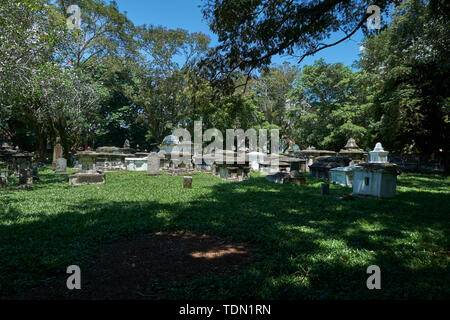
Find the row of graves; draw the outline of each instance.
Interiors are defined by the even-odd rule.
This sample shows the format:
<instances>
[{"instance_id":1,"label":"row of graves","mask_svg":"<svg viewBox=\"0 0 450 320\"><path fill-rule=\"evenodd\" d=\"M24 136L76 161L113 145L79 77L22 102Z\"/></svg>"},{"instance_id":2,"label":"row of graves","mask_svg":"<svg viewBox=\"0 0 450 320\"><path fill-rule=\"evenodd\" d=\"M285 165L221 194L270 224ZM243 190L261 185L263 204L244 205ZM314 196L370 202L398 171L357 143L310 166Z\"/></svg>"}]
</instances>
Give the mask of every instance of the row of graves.
<instances>
[{"instance_id":1,"label":"row of graves","mask_svg":"<svg viewBox=\"0 0 450 320\"><path fill-rule=\"evenodd\" d=\"M318 150L312 147L289 154L267 154L259 152L239 152L227 150L216 150L210 154L195 154L191 156L192 146L191 142L180 142L176 136L168 136L163 141L158 152L149 153L130 148L127 140L123 148L107 147L102 147L94 151L84 151L76 154L78 172L69 176L69 182L74 185L91 184L103 184L106 180L105 172L121 170L136 171L146 171L148 176L156 176L164 172L171 176L180 175L189 177L197 171L208 173L228 181L243 181L249 179L251 171L258 171L267 177L269 181L277 183L288 183L305 184L306 180L303 174L310 171L311 176L320 179L325 179L333 183L352 188L354 195L369 196L380 198L390 198L395 197L397 176L399 172L398 166L388 162L388 152L384 150L380 142L375 146L374 150L368 153L359 148L354 139L349 139L345 147L338 152L326 150ZM188 153L184 160L173 156L175 150Z\"/></svg>"}]
</instances>

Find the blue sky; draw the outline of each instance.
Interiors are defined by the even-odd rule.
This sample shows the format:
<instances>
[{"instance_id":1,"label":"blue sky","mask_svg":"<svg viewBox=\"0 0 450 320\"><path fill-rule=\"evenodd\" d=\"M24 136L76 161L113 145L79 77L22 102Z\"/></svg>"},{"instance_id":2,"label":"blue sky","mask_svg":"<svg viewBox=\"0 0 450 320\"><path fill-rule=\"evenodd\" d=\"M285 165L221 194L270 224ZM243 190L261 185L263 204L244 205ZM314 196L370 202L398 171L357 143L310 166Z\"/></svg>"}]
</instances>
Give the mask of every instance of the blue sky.
<instances>
[{"instance_id":1,"label":"blue sky","mask_svg":"<svg viewBox=\"0 0 450 320\"><path fill-rule=\"evenodd\" d=\"M217 38L209 29L208 25L204 20L199 6L202 4L202 0L116 0L119 6L121 12L127 12L127 17L133 21L136 25L148 24L157 25L161 25L171 29L181 28L193 32L202 32L210 36L212 40L212 45L217 44ZM322 51L311 57L306 58L300 66L313 64L315 60L322 58L329 63L341 62L350 67L354 61L358 59L360 43L363 38L362 32L358 31L352 38L338 45ZM297 65L297 59L289 57L274 57L271 62L275 64L281 64L284 60ZM332 36L330 41L335 41L339 39L338 34Z\"/></svg>"}]
</instances>

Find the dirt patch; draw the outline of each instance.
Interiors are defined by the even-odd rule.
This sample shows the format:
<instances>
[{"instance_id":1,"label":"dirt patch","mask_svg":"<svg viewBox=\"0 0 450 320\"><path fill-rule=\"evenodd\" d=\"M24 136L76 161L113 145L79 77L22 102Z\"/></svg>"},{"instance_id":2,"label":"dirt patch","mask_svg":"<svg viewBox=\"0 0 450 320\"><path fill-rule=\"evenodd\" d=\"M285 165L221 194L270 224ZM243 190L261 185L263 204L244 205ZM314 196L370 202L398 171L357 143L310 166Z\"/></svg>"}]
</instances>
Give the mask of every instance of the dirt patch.
<instances>
[{"instance_id":1,"label":"dirt patch","mask_svg":"<svg viewBox=\"0 0 450 320\"><path fill-rule=\"evenodd\" d=\"M237 273L252 263L251 248L246 244L233 242L215 237L190 233L155 233L136 240L119 242L106 246L90 259L86 266L81 271L81 290L68 290L66 286L67 274L59 275L46 286L32 288L19 297L13 297L20 299L155 299L167 289L167 285L174 281L189 281L207 273L220 274L231 272Z\"/></svg>"}]
</instances>

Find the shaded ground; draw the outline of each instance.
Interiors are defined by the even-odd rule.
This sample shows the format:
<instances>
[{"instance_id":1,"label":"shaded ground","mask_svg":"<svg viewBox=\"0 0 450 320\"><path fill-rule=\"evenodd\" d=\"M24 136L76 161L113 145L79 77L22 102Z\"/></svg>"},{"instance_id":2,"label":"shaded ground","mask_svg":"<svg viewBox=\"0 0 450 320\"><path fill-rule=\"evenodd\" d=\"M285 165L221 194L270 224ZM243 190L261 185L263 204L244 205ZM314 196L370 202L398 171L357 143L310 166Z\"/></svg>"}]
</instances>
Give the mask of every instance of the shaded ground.
<instances>
[{"instance_id":1,"label":"shaded ground","mask_svg":"<svg viewBox=\"0 0 450 320\"><path fill-rule=\"evenodd\" d=\"M208 264L194 275L180 275L178 270L189 271L193 263L206 263L197 249L183 251L189 262L184 269L173 264L158 265L158 277L150 277L152 269L133 274L125 268L126 276L139 282L129 282L127 298L212 299L447 299L450 295L450 221L449 217L450 175L401 174L398 179L396 199L380 200L362 198L346 199L338 197L353 192L350 188L330 185L330 197L320 196L321 181L307 176L308 185L280 185L269 182L256 173L247 181L229 183L205 174L193 175L193 189L182 189L183 177L169 176L148 177L144 172L107 172L107 184L70 187L67 176L57 176L47 169L40 172L41 178L32 191L18 191L13 184L10 189L0 192L0 297L17 297L33 288L51 284L55 276L61 275L60 284L65 292L66 268L70 265L79 265L87 278L114 279L114 270L108 261L103 269L97 254L109 246L124 244L157 232L189 232L233 240L225 243L248 243L254 248L252 263L238 267L242 272L234 272L233 267L213 272ZM368 290L366 268L376 264L381 268L382 290ZM112 296L105 284L104 292L97 292L97 297L108 298ZM172 282L164 281L164 270L171 274ZM118 257L118 263L137 263ZM156 257L155 260L173 261L177 259ZM88 279L83 279L83 288L88 288ZM112 258L121 250L111 249ZM131 251L126 257L141 256ZM90 273L90 265L100 271Z\"/></svg>"},{"instance_id":2,"label":"shaded ground","mask_svg":"<svg viewBox=\"0 0 450 320\"><path fill-rule=\"evenodd\" d=\"M247 244L241 243L235 243L215 237L190 233L165 233L159 232L139 239L128 241L122 241L109 245L96 254L86 263L87 267L81 269L81 290L68 290L65 283L70 274L62 274L51 280L45 285L25 291L22 295L8 298L19 299L154 299L167 290L168 286L175 281L188 281L209 273L219 274L232 273L237 273L251 263L251 251Z\"/></svg>"}]
</instances>

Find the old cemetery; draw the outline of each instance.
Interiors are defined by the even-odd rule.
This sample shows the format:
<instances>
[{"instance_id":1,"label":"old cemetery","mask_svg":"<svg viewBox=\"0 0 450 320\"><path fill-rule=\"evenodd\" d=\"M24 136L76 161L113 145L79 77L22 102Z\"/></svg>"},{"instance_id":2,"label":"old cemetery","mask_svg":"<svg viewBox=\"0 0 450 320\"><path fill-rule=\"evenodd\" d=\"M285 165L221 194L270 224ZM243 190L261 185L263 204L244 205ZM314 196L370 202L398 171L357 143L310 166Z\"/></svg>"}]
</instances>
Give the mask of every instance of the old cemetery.
<instances>
[{"instance_id":1,"label":"old cemetery","mask_svg":"<svg viewBox=\"0 0 450 320\"><path fill-rule=\"evenodd\" d=\"M208 154L190 154L188 164L173 158L173 151L183 144L183 150L193 150L190 144L168 135L152 153L131 148L126 140L123 147L100 147L94 150L76 152L69 167L59 140L55 141L52 166L38 163L33 155L4 142L1 149L0 232L0 298L62 298L89 299L118 298L153 299L256 297L260 299L285 298L442 298L449 295L443 278L449 265L448 236L448 198L450 194L450 178L432 167L436 172L422 173L394 160L379 142L369 153L359 149L353 138L339 151L307 149L274 154L259 152L243 152L241 162L237 151L217 150ZM67 290L65 268L76 264L83 272L83 290ZM367 266L378 265L383 271L383 290L371 291L366 288Z\"/></svg>"},{"instance_id":2,"label":"old cemetery","mask_svg":"<svg viewBox=\"0 0 450 320\"><path fill-rule=\"evenodd\" d=\"M74 299L213 300L448 299L450 295L450 127L449 0L366 1L260 0L146 1L110 0L12 0L0 3L0 300L33 299ZM296 314L303 314L300 304L294 303Z\"/></svg>"}]
</instances>

